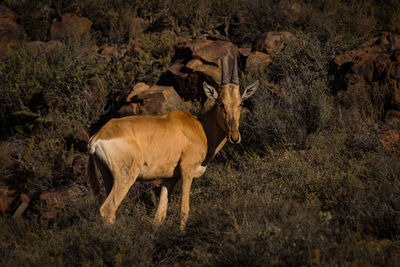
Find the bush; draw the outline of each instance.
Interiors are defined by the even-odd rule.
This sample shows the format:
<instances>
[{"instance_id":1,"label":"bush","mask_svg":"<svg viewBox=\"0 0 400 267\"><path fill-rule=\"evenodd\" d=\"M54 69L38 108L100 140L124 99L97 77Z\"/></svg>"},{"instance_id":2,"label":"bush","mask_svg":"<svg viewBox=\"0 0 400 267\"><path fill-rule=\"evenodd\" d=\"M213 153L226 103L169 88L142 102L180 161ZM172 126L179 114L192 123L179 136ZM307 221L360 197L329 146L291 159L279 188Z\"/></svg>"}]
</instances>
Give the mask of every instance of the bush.
<instances>
[{"instance_id":1,"label":"bush","mask_svg":"<svg viewBox=\"0 0 400 267\"><path fill-rule=\"evenodd\" d=\"M245 145L251 147L251 144L258 144L256 150L267 147L288 146L301 148L305 145L307 137L311 134L329 129L331 124L334 110L333 99L330 94L329 81L326 70L330 58L323 45L317 40L303 36L299 36L299 41L288 46L284 52L274 55L271 65L264 69L252 69L243 80L246 84L251 76L261 81L261 86L251 101L252 112L245 118L242 124L242 129Z\"/></svg>"}]
</instances>

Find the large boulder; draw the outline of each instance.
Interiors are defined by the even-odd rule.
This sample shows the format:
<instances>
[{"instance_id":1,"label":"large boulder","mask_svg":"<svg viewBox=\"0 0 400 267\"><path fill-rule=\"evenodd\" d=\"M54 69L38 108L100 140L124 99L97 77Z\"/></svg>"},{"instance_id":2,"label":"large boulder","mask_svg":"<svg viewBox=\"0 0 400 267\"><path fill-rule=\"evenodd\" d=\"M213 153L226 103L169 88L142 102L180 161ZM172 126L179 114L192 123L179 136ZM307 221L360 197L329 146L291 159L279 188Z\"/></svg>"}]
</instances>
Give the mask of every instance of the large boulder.
<instances>
[{"instance_id":1,"label":"large boulder","mask_svg":"<svg viewBox=\"0 0 400 267\"><path fill-rule=\"evenodd\" d=\"M221 81L221 66L220 59L224 56L230 56L232 59L238 55L238 48L232 43L227 41L217 40L217 41L205 39L190 39L178 44L175 48L174 62L168 70L167 77L166 79L169 84L174 86L179 94L186 100L201 99L206 99L202 88L203 80L217 87ZM230 69L227 73L231 73ZM162 80L161 82L166 82Z\"/></svg>"},{"instance_id":2,"label":"large boulder","mask_svg":"<svg viewBox=\"0 0 400 267\"><path fill-rule=\"evenodd\" d=\"M182 100L173 87L169 86L161 86L157 85L149 86L143 83L138 83L129 94L125 99L124 103L119 112L119 116L140 115L157 115L164 114L171 111L181 109L184 105Z\"/></svg>"},{"instance_id":3,"label":"large boulder","mask_svg":"<svg viewBox=\"0 0 400 267\"><path fill-rule=\"evenodd\" d=\"M50 31L50 39L56 39L75 38L83 36L89 32L92 25L92 22L88 19L83 17L79 17L76 15L71 13L67 13L61 16L61 21L54 21L51 26Z\"/></svg>"},{"instance_id":4,"label":"large boulder","mask_svg":"<svg viewBox=\"0 0 400 267\"><path fill-rule=\"evenodd\" d=\"M15 46L23 41L25 37L25 32L22 26L17 22L18 16L11 10L3 6L0 6L0 50L5 50L9 47Z\"/></svg>"},{"instance_id":5,"label":"large boulder","mask_svg":"<svg viewBox=\"0 0 400 267\"><path fill-rule=\"evenodd\" d=\"M374 83L383 83L388 85L390 92L388 92L389 99L383 104L387 110L393 109L399 111L400 109L400 54L399 35L395 35L387 33L383 33L378 36L374 37L361 48L349 51L335 57L331 63L330 70L335 76L333 83L333 91L337 92L341 90L358 90L358 88L372 88ZM383 87L377 86L378 89Z\"/></svg>"}]
</instances>

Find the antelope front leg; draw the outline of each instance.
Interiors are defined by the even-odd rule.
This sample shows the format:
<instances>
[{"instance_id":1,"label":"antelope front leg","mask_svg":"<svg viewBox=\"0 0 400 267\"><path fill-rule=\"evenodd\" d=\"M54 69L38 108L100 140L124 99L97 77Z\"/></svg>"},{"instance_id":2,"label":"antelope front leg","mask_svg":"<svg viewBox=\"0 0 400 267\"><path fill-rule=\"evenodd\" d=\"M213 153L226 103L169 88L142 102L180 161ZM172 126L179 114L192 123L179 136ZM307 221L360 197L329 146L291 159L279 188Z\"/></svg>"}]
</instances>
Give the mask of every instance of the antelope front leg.
<instances>
[{"instance_id":1,"label":"antelope front leg","mask_svg":"<svg viewBox=\"0 0 400 267\"><path fill-rule=\"evenodd\" d=\"M189 176L183 176L182 179L182 183L181 202L181 215L180 230L184 232L185 228L188 219L189 209L190 211L189 201L191 185L192 183L193 177Z\"/></svg>"},{"instance_id":2,"label":"antelope front leg","mask_svg":"<svg viewBox=\"0 0 400 267\"><path fill-rule=\"evenodd\" d=\"M159 203L154 220L154 224L157 226L161 224L164 220L166 218L168 203L169 195L171 194L174 187L178 179L177 178L173 178L171 179L167 179L163 181L161 191Z\"/></svg>"}]
</instances>

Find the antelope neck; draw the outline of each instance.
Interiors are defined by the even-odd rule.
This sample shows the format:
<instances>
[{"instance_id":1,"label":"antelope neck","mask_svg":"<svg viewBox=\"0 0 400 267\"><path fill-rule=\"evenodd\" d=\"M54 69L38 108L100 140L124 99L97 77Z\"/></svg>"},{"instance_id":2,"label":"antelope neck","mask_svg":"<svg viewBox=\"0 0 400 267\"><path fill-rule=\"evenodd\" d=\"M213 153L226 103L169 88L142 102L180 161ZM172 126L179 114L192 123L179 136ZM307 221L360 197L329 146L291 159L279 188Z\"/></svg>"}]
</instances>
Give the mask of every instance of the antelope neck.
<instances>
[{"instance_id":1,"label":"antelope neck","mask_svg":"<svg viewBox=\"0 0 400 267\"><path fill-rule=\"evenodd\" d=\"M207 154L201 166L207 166L208 164L221 149L226 142L228 133L221 128L218 124L217 120L218 116L218 109L216 104L211 109L199 117L199 121L200 121L203 127L207 140Z\"/></svg>"}]
</instances>

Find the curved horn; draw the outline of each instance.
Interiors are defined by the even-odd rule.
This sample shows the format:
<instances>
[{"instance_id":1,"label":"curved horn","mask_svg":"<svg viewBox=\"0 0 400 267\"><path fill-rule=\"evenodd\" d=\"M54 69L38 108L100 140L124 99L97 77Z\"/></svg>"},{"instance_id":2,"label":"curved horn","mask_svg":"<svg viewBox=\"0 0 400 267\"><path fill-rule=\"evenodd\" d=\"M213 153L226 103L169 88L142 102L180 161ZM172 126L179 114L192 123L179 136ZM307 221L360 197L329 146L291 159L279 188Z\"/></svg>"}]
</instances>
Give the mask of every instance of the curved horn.
<instances>
[{"instance_id":1,"label":"curved horn","mask_svg":"<svg viewBox=\"0 0 400 267\"><path fill-rule=\"evenodd\" d=\"M240 85L239 84L238 67L237 58L235 55L233 69L232 73L232 77L231 82L236 85Z\"/></svg>"},{"instance_id":2,"label":"curved horn","mask_svg":"<svg viewBox=\"0 0 400 267\"><path fill-rule=\"evenodd\" d=\"M229 84L229 77L227 73L227 71L229 68L228 59L230 59L226 56L223 56L221 60L221 66L222 72L221 81L221 85L224 85Z\"/></svg>"}]
</instances>

